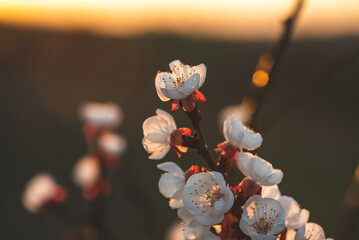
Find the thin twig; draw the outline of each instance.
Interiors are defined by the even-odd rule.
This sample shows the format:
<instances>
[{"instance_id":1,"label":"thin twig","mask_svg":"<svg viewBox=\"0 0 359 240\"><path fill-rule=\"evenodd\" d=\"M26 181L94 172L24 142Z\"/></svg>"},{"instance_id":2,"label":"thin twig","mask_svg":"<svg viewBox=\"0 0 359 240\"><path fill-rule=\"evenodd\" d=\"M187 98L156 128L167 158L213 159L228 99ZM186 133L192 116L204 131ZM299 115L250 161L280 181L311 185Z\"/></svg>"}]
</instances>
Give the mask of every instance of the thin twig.
<instances>
[{"instance_id":1,"label":"thin twig","mask_svg":"<svg viewBox=\"0 0 359 240\"><path fill-rule=\"evenodd\" d=\"M350 50L346 51L335 56L330 60L314 69L305 77L301 80L290 90L286 91L285 95L284 95L268 109L263 113L261 119L266 119L266 121L261 121L260 126L258 123L258 126L261 130L263 132L271 128L277 124L283 116L284 116L292 110L299 104L303 102L303 98L311 94L315 90L323 86L323 83L328 82L335 73L359 60L359 46L357 46L354 51L352 47Z\"/></svg>"},{"instance_id":2,"label":"thin twig","mask_svg":"<svg viewBox=\"0 0 359 240\"><path fill-rule=\"evenodd\" d=\"M201 131L200 121L202 118L202 114L201 114L197 104L192 112L185 111L185 112L192 124L194 131L194 137L199 139L200 143L195 149L198 154L202 155L202 156L207 163L211 171L212 170L217 170L217 166L215 162L211 156L208 149L202 130Z\"/></svg>"},{"instance_id":3,"label":"thin twig","mask_svg":"<svg viewBox=\"0 0 359 240\"><path fill-rule=\"evenodd\" d=\"M258 120L257 119L259 111L263 104L263 99L265 95L273 84L274 77L277 69L282 58L290 42L294 27L294 25L299 15L299 14L303 7L305 0L297 0L293 11L290 15L284 22L284 29L282 34L278 41L268 55L273 59L273 64L272 68L268 71L269 73L268 77L269 81L265 88L264 87L260 88L252 86L252 95L256 100L256 109L253 114L251 120L251 125L250 123L251 128L256 128L258 124ZM266 89L266 91L263 90Z\"/></svg>"}]
</instances>

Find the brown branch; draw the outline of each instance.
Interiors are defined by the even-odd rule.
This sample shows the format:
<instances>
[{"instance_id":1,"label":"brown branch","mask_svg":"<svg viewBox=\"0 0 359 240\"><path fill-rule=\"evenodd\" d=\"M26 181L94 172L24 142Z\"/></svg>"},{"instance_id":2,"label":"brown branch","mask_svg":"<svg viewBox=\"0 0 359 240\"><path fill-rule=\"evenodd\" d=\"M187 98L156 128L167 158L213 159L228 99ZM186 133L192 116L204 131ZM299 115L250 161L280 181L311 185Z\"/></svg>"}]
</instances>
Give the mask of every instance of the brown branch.
<instances>
[{"instance_id":1,"label":"brown branch","mask_svg":"<svg viewBox=\"0 0 359 240\"><path fill-rule=\"evenodd\" d=\"M105 239L107 239L107 231L105 222L106 218L106 197L102 196L99 194L95 200L94 204L93 209L92 223L94 227L98 232L99 237ZM101 176L105 178L106 176L107 178L107 170L103 164L101 164Z\"/></svg>"},{"instance_id":2,"label":"brown branch","mask_svg":"<svg viewBox=\"0 0 359 240\"><path fill-rule=\"evenodd\" d=\"M324 83L328 82L334 74L335 74L339 71L348 66L349 66L359 60L359 45L353 50L351 47L349 50L334 56L329 60L325 63L315 68L305 77L297 82L299 82L293 88L285 92L282 97L263 113L261 119L266 119L266 121L261 121L260 125L258 124L262 132L263 132L276 125L280 120L284 116L292 110L301 103L303 102L303 98L309 95L318 88L322 87Z\"/></svg>"},{"instance_id":3,"label":"brown branch","mask_svg":"<svg viewBox=\"0 0 359 240\"><path fill-rule=\"evenodd\" d=\"M198 154L202 155L202 156L207 163L211 171L212 170L217 170L217 166L215 162L212 158L210 154L204 138L202 130L201 131L200 121L202 118L202 114L201 114L197 104L193 111L190 112L186 111L185 112L192 124L194 131L194 138L198 139L197 143L194 147L194 148Z\"/></svg>"},{"instance_id":4,"label":"brown branch","mask_svg":"<svg viewBox=\"0 0 359 240\"><path fill-rule=\"evenodd\" d=\"M273 66L269 69L267 69L268 77L269 81L266 87L257 87L252 84L251 97L256 100L256 109L253 114L251 120L250 124L251 128L256 128L258 124L258 113L262 107L263 99L265 95L273 84L274 77L277 70L280 62L288 46L291 39L295 23L298 18L299 14L303 7L305 0L297 0L293 12L289 16L284 22L284 29L282 34L278 41L273 48L268 54L271 58L273 62Z\"/></svg>"}]
</instances>

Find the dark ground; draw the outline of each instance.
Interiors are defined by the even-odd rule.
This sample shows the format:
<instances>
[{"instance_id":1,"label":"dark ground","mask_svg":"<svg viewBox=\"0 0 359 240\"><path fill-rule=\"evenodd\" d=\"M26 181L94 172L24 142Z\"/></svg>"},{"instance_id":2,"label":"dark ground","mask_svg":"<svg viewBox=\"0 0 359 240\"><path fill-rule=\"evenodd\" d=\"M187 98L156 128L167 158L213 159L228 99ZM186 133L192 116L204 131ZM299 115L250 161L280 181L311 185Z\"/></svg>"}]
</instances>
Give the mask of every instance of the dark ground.
<instances>
[{"instance_id":1,"label":"dark ground","mask_svg":"<svg viewBox=\"0 0 359 240\"><path fill-rule=\"evenodd\" d=\"M225 106L239 103L247 90L259 56L270 47L269 42L232 42L192 39L170 35L166 36L150 35L125 39L96 36L81 32L60 32L0 26L0 97L1 115L0 126L1 188L3 192L1 199L1 213L0 238L5 240L54 239L71 239L71 234L63 235L65 228L75 232L80 226L67 226L59 221L47 221L40 216L28 213L22 206L20 200L24 185L38 171L47 171L55 175L59 183L70 188L69 206L85 212L92 205L82 200L80 190L71 183L71 169L75 161L86 152L86 146L81 134L81 123L78 118L78 106L85 101L113 101L121 105L125 113L125 120L119 131L129 141L129 148L123 160L123 169L114 178L114 192L109 200L108 209L108 226L125 239L161 239L168 228L175 220L176 212L170 209L165 198L160 195L157 185L160 174L155 165L161 162L172 160L187 168L194 163L205 164L193 151L179 160L172 152L162 161L150 161L142 147L142 122L159 108L170 111L170 104L162 103L157 97L154 86L154 80L157 70L167 70L169 61L179 59L190 64L205 63L208 69L206 82L201 89L208 101L200 106L204 115L203 126L210 147L214 147L223 137L217 123L217 114ZM256 152L282 170L285 175L280 187L284 194L293 196L304 207L311 211L310 220L322 224L328 236L340 239L343 226L353 223L358 240L358 218L348 218L342 207L344 193L353 176L358 159L357 154L359 143L358 112L359 94L359 56L325 78L314 90L310 91L311 82L317 79L314 73L330 62L341 63L341 56L349 55L358 50L359 36L345 38L313 40L297 40L288 49L278 73L276 81L266 98L264 110L272 109L274 103L285 101L284 96L295 94L304 89L297 88L297 84L309 83L295 105L283 114L273 113L275 124L270 124L262 134L265 142ZM190 126L183 113L176 111L177 126ZM271 121L272 112L258 115L262 122Z\"/></svg>"}]
</instances>

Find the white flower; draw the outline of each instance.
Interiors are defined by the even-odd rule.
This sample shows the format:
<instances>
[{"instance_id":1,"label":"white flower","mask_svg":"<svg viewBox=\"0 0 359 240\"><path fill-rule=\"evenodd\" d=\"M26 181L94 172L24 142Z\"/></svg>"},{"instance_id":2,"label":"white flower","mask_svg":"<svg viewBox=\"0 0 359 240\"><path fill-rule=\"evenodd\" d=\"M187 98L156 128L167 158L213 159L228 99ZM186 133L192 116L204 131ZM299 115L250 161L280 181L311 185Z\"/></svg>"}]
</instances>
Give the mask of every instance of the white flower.
<instances>
[{"instance_id":1,"label":"white flower","mask_svg":"<svg viewBox=\"0 0 359 240\"><path fill-rule=\"evenodd\" d=\"M196 221L201 224L207 226L219 223L223 218L225 213L230 210L234 202L234 198L233 194L230 189L226 184L222 174L217 172L212 172L198 173L194 174L188 179L187 184L183 191L182 195L184 204L188 211L193 214Z\"/></svg>"},{"instance_id":2,"label":"white flower","mask_svg":"<svg viewBox=\"0 0 359 240\"><path fill-rule=\"evenodd\" d=\"M237 154L236 161L237 165L241 172L247 177L255 181L260 185L264 186L268 186L280 183L283 177L282 171L278 169L273 169L272 164L261 158L253 155L250 153L246 153L240 152Z\"/></svg>"},{"instance_id":3,"label":"white flower","mask_svg":"<svg viewBox=\"0 0 359 240\"><path fill-rule=\"evenodd\" d=\"M172 227L167 235L166 240L220 240L220 238L210 231L208 228L201 225L197 225L193 224L187 225L183 223L179 223L181 224L176 224Z\"/></svg>"},{"instance_id":4,"label":"white flower","mask_svg":"<svg viewBox=\"0 0 359 240\"><path fill-rule=\"evenodd\" d=\"M101 173L100 172L100 168L99 159L98 159L94 156L88 155L77 161L77 162L74 167L73 172L73 176L75 183L79 186L83 187L91 184L95 184L97 182L100 177Z\"/></svg>"},{"instance_id":5,"label":"white flower","mask_svg":"<svg viewBox=\"0 0 359 240\"><path fill-rule=\"evenodd\" d=\"M123 115L122 111L118 105L114 103L102 103L90 102L81 106L80 111L80 115L83 120L83 121L96 125L100 127L115 127L119 125L122 121Z\"/></svg>"},{"instance_id":6,"label":"white flower","mask_svg":"<svg viewBox=\"0 0 359 240\"><path fill-rule=\"evenodd\" d=\"M55 181L51 175L44 173L40 173L33 177L26 185L24 193L23 192L22 202L25 208L29 211L34 213L39 211L42 206L48 201L50 200L53 193L57 185Z\"/></svg>"},{"instance_id":7,"label":"white flower","mask_svg":"<svg viewBox=\"0 0 359 240\"><path fill-rule=\"evenodd\" d=\"M153 116L146 119L143 124L143 131L144 137L142 143L146 151L152 154L148 157L151 159L161 159L167 154L171 147L170 142L170 134L177 128L174 120L172 116L163 110L157 109L156 112L157 116Z\"/></svg>"},{"instance_id":8,"label":"white flower","mask_svg":"<svg viewBox=\"0 0 359 240\"><path fill-rule=\"evenodd\" d=\"M279 189L277 184L269 186L262 186L261 196L264 198L271 198L277 200L280 198L281 194L280 190Z\"/></svg>"},{"instance_id":9,"label":"white flower","mask_svg":"<svg viewBox=\"0 0 359 240\"><path fill-rule=\"evenodd\" d=\"M205 81L206 73L206 68L204 64L202 64L192 67L188 65L184 65L178 60L174 60L168 65L173 73L167 72L159 72L155 79L155 85L157 93L159 97L162 101L168 101L171 99L181 99L185 98L190 95L201 87Z\"/></svg>"},{"instance_id":10,"label":"white flower","mask_svg":"<svg viewBox=\"0 0 359 240\"><path fill-rule=\"evenodd\" d=\"M123 153L126 148L127 144L125 139L121 136L108 131L102 133L99 138L98 141L99 148L103 151L108 154L119 155Z\"/></svg>"},{"instance_id":11,"label":"white flower","mask_svg":"<svg viewBox=\"0 0 359 240\"><path fill-rule=\"evenodd\" d=\"M281 196L281 194L279 190L278 185L273 185L271 186L262 186L262 192L261 196L264 198L271 198L276 200L279 201L285 212L285 223L288 230L293 229L298 229L307 223L309 218L309 211L305 209L301 209L298 204L292 197L286 196Z\"/></svg>"},{"instance_id":12,"label":"white flower","mask_svg":"<svg viewBox=\"0 0 359 240\"><path fill-rule=\"evenodd\" d=\"M223 131L224 136L226 140L227 141L234 146L240 148L244 148L249 150L253 150L259 147L262 143L262 138L260 134L259 133L255 133L251 130L244 126L243 124L237 115L229 115L224 122Z\"/></svg>"},{"instance_id":13,"label":"white flower","mask_svg":"<svg viewBox=\"0 0 359 240\"><path fill-rule=\"evenodd\" d=\"M279 201L283 208L285 212L285 223L287 228L290 229L298 229L303 226L308 222L309 216L309 211L305 209L301 209L296 201L291 197L285 196L281 196L278 201Z\"/></svg>"},{"instance_id":14,"label":"white flower","mask_svg":"<svg viewBox=\"0 0 359 240\"><path fill-rule=\"evenodd\" d=\"M323 228L319 225L315 223L310 222L308 223L307 223L299 229L298 230L295 236L295 240L325 240L325 234Z\"/></svg>"},{"instance_id":15,"label":"white flower","mask_svg":"<svg viewBox=\"0 0 359 240\"><path fill-rule=\"evenodd\" d=\"M273 199L267 198L263 198L259 195L255 195L248 200L243 207L243 213L240 222L240 228L246 235L250 236L252 240L273 240L278 238L274 235L283 231L285 227L284 212L282 207L279 202Z\"/></svg>"},{"instance_id":16,"label":"white flower","mask_svg":"<svg viewBox=\"0 0 359 240\"><path fill-rule=\"evenodd\" d=\"M183 207L182 196L182 190L184 189L185 183L185 178L184 173L180 167L176 164L172 162L167 162L156 165L158 168L164 171L167 171L161 177L158 184L160 193L167 198L171 198L169 203L172 208L178 208Z\"/></svg>"},{"instance_id":17,"label":"white flower","mask_svg":"<svg viewBox=\"0 0 359 240\"><path fill-rule=\"evenodd\" d=\"M215 240L219 239L215 234L210 231L208 226L204 226L197 222L194 217L186 208L187 207L183 207L178 209L178 217L183 221L185 225L184 232L184 237L186 240L188 239L203 240Z\"/></svg>"}]
</instances>

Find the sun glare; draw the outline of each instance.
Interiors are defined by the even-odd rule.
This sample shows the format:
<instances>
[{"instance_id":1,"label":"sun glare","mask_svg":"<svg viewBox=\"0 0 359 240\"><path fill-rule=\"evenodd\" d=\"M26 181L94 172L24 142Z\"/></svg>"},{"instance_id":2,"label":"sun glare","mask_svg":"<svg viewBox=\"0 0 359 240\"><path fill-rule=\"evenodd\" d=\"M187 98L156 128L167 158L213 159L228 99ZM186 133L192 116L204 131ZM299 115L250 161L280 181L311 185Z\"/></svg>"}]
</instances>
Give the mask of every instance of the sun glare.
<instances>
[{"instance_id":1,"label":"sun glare","mask_svg":"<svg viewBox=\"0 0 359 240\"><path fill-rule=\"evenodd\" d=\"M196 1L182 0L181 3L163 0L105 0L101 1L91 0L2 0L0 4L0 22L21 25L36 26L61 29L85 29L103 34L118 35L125 35L142 34L148 32L172 32L194 36L207 36L219 38L236 39L274 38L281 29L280 22L285 18L294 2L293 0L243 0L239 1L227 0L218 1L212 0L200 0ZM349 0L317 0L307 2L297 33L301 35L318 35L322 36L342 34L359 33L359 1Z\"/></svg>"}]
</instances>

